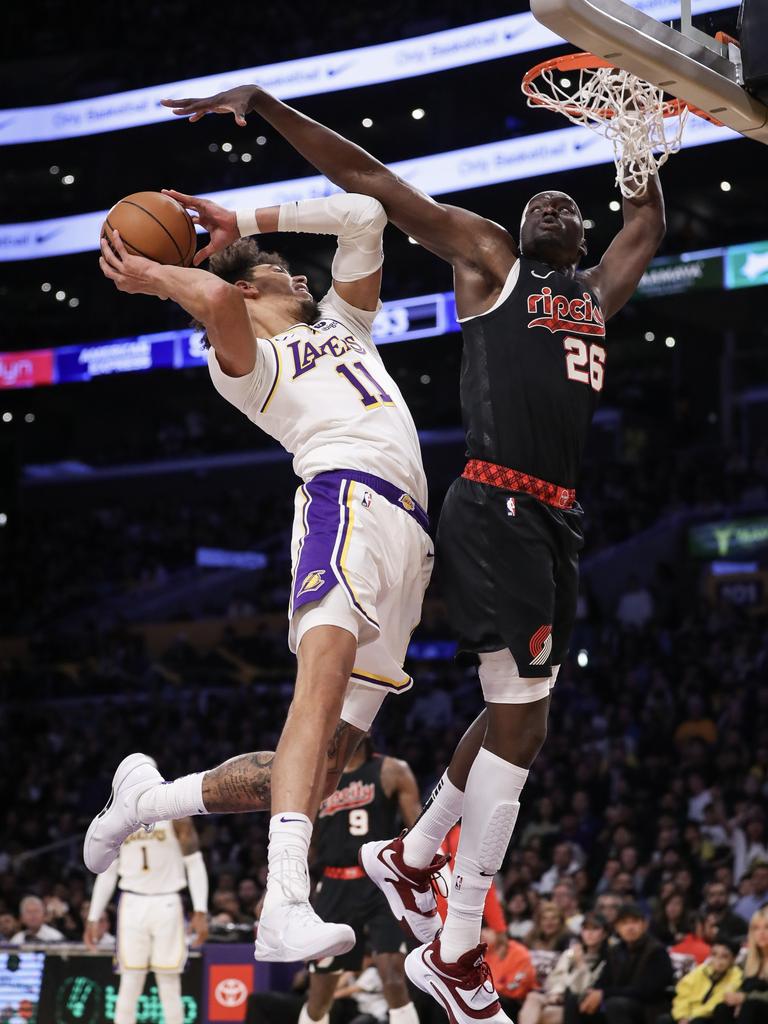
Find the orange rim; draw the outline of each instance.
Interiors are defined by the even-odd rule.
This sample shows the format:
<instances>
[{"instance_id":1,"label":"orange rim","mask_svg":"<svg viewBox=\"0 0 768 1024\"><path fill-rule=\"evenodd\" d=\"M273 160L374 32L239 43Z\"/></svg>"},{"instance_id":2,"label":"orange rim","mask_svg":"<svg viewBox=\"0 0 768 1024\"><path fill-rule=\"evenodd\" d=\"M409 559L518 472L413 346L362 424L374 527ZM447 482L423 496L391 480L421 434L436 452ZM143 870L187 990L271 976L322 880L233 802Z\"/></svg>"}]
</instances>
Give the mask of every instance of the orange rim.
<instances>
[{"instance_id":1,"label":"orange rim","mask_svg":"<svg viewBox=\"0 0 768 1024\"><path fill-rule=\"evenodd\" d=\"M547 99L535 94L532 89L532 82L546 71L556 71L566 72L616 67L613 63L588 52L577 52L546 60L531 68L524 76L522 82L522 90L533 104L545 106L549 105ZM716 125L722 125L719 121L704 111L681 99L673 98L663 102L662 114L666 118L678 116L686 109ZM565 103L554 109L573 115L584 113L578 103L569 104ZM611 110L592 111L593 116L603 117L607 120L614 116Z\"/></svg>"}]
</instances>

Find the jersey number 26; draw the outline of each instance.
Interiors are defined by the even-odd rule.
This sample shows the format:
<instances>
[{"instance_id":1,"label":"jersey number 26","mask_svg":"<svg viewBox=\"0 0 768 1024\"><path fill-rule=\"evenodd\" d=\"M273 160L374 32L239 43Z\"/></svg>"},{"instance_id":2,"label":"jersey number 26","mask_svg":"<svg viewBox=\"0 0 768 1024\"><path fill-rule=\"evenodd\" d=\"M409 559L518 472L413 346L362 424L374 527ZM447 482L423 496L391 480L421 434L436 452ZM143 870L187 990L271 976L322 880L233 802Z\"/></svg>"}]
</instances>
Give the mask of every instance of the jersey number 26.
<instances>
[{"instance_id":1,"label":"jersey number 26","mask_svg":"<svg viewBox=\"0 0 768 1024\"><path fill-rule=\"evenodd\" d=\"M579 337L567 336L563 342L566 353L566 366L568 379L573 381L590 385L595 391L599 392L603 389L606 352L604 347L593 343L588 343Z\"/></svg>"}]
</instances>

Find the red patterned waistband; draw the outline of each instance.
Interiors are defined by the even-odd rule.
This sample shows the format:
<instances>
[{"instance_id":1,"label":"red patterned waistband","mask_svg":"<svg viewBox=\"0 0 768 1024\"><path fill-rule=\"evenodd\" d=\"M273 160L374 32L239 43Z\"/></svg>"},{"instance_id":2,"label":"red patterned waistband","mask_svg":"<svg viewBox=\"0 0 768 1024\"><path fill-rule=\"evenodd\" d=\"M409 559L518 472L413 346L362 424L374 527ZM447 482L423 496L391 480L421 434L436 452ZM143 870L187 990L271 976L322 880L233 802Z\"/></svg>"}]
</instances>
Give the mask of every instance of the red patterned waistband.
<instances>
[{"instance_id":1,"label":"red patterned waistband","mask_svg":"<svg viewBox=\"0 0 768 1024\"><path fill-rule=\"evenodd\" d=\"M462 477L472 481L510 490L525 492L545 503L557 508L568 509L572 508L576 500L575 490L558 486L526 473L481 460L471 459L466 464Z\"/></svg>"},{"instance_id":2,"label":"red patterned waistband","mask_svg":"<svg viewBox=\"0 0 768 1024\"><path fill-rule=\"evenodd\" d=\"M366 877L365 871L359 866L351 866L347 867L325 867L323 873L324 877L345 880L352 880L364 878Z\"/></svg>"}]
</instances>

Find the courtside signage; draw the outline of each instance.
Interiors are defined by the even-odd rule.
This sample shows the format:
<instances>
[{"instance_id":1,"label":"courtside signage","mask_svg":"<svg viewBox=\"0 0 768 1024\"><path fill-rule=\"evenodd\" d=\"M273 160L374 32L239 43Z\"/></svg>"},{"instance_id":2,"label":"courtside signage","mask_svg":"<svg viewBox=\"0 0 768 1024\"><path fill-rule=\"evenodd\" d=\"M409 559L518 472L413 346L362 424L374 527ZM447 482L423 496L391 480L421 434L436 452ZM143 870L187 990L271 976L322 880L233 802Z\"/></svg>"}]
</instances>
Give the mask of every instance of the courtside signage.
<instances>
[{"instance_id":1,"label":"courtside signage","mask_svg":"<svg viewBox=\"0 0 768 1024\"><path fill-rule=\"evenodd\" d=\"M0 145L56 140L126 129L176 119L160 102L160 98L213 94L252 80L284 100L388 82L447 70L562 44L560 40L528 12L404 40L265 65L88 99L50 105L0 110ZM631 5L660 21L680 17L680 0L635 0ZM694 15L735 6L730 0L693 0Z\"/></svg>"}]
</instances>

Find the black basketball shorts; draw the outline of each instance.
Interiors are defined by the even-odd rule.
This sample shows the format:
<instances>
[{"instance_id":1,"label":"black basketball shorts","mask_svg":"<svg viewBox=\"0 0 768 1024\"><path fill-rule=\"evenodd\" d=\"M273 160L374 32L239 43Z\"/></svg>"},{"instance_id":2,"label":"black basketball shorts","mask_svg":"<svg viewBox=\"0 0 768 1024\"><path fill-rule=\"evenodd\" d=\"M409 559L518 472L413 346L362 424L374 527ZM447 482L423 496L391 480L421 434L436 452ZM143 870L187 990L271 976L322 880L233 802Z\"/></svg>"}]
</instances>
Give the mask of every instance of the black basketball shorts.
<instances>
[{"instance_id":1,"label":"black basketball shorts","mask_svg":"<svg viewBox=\"0 0 768 1024\"><path fill-rule=\"evenodd\" d=\"M438 528L436 565L451 624L458 636L460 658L477 661L476 655L508 648L515 659L521 678L545 678L565 658L575 619L578 594L578 554L583 546L582 511L579 506L568 510L554 508L524 492L515 492L462 478L453 482L444 502Z\"/></svg>"},{"instance_id":2,"label":"black basketball shorts","mask_svg":"<svg viewBox=\"0 0 768 1024\"><path fill-rule=\"evenodd\" d=\"M367 949L374 954L389 953L407 953L410 947L384 896L376 886L367 878L349 880L335 879L324 877L318 884L313 901L314 909L323 920L351 925L358 940L352 950L345 954L316 961L310 965L310 970L325 973L348 970L357 971L361 969L364 953Z\"/></svg>"}]
</instances>

